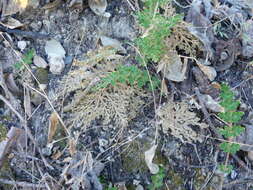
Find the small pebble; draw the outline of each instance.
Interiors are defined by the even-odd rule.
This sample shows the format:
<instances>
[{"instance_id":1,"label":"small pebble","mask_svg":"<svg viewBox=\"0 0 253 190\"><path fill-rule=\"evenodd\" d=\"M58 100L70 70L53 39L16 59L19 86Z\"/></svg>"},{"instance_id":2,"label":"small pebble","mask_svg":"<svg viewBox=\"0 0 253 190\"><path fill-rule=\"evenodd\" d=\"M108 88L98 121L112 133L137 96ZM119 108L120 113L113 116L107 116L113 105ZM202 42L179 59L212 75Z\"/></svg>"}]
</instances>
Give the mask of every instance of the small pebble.
<instances>
[{"instance_id":1,"label":"small pebble","mask_svg":"<svg viewBox=\"0 0 253 190\"><path fill-rule=\"evenodd\" d=\"M33 59L33 61L34 65L35 65L40 68L44 68L45 69L48 65L48 63L41 57L37 55L35 55Z\"/></svg>"},{"instance_id":2,"label":"small pebble","mask_svg":"<svg viewBox=\"0 0 253 190\"><path fill-rule=\"evenodd\" d=\"M136 188L136 190L144 190L143 186L139 184Z\"/></svg>"},{"instance_id":3,"label":"small pebble","mask_svg":"<svg viewBox=\"0 0 253 190\"><path fill-rule=\"evenodd\" d=\"M236 171L234 170L232 170L230 175L231 179L235 179L237 176L238 175Z\"/></svg>"},{"instance_id":4,"label":"small pebble","mask_svg":"<svg viewBox=\"0 0 253 190\"><path fill-rule=\"evenodd\" d=\"M17 45L20 50L22 51L26 48L27 44L26 41L18 41Z\"/></svg>"}]
</instances>

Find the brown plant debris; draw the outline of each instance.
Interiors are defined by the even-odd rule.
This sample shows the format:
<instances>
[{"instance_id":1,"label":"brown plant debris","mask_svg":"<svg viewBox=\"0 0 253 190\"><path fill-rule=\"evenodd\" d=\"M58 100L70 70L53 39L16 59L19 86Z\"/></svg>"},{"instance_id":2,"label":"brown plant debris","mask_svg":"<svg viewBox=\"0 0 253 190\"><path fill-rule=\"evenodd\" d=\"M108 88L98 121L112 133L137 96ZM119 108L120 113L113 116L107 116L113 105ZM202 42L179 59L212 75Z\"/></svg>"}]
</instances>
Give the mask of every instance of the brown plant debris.
<instances>
[{"instance_id":1,"label":"brown plant debris","mask_svg":"<svg viewBox=\"0 0 253 190\"><path fill-rule=\"evenodd\" d=\"M167 39L166 42L168 47L172 50L182 51L186 54L192 57L196 57L197 56L197 52L201 50L202 48L202 43L193 35L187 30L187 23L182 21L174 27L173 26L172 33Z\"/></svg>"},{"instance_id":2,"label":"brown plant debris","mask_svg":"<svg viewBox=\"0 0 253 190\"><path fill-rule=\"evenodd\" d=\"M158 114L161 120L162 126L163 131L166 133L170 132L175 137L180 139L183 143L188 142L188 143L192 143L197 141L202 142L202 139L196 131L191 128L191 126L197 126L201 129L203 129L207 127L206 123L201 123L200 124L199 119L196 115L196 113L189 111L189 107L187 103L185 102L180 102L180 103L169 101L169 102L165 104L159 109Z\"/></svg>"},{"instance_id":3,"label":"brown plant debris","mask_svg":"<svg viewBox=\"0 0 253 190\"><path fill-rule=\"evenodd\" d=\"M68 75L63 78L61 83L63 84L67 94L73 92L77 91L75 90L85 89L94 82L105 76L108 72L113 72L116 67L120 61L122 61L120 56L115 54L116 52L113 48L109 47L102 47L98 49L93 51L89 51L87 54L86 59L81 61L75 60L73 64L74 68L74 69L69 72Z\"/></svg>"},{"instance_id":4,"label":"brown plant debris","mask_svg":"<svg viewBox=\"0 0 253 190\"><path fill-rule=\"evenodd\" d=\"M118 84L114 86L109 86L106 88L94 90L94 86L104 77L109 73L115 71L116 67L123 62L121 57L115 54L114 50L108 47L104 47L87 54L87 59L83 61L77 61L74 63L75 69L69 72L67 76L63 78L62 83L65 87L66 96L71 98L71 102L64 107L64 111L71 113L71 117L70 121L74 126L79 125L77 126L88 127L93 120L100 120L104 124L108 124L112 122L116 126L126 126L130 120L134 118L144 104L144 99L150 96L149 94L136 86L130 86L126 84ZM72 96L69 94L75 94Z\"/></svg>"},{"instance_id":5,"label":"brown plant debris","mask_svg":"<svg viewBox=\"0 0 253 190\"><path fill-rule=\"evenodd\" d=\"M81 90L76 92L76 94L73 99L72 105L70 110L66 107L65 111L70 111L72 114L72 121L80 124L81 123L83 127L90 125L91 122L97 119L101 119L104 125L110 124L109 123L114 121L115 126L119 126L123 127L127 126L128 122L135 117L140 109L145 103L143 98L149 96L145 92L140 89L128 86L121 84L123 85L118 85L114 87L110 87L105 89L100 89L95 92L90 92L80 99L79 96L82 96L83 91ZM79 102L75 102L76 99Z\"/></svg>"}]
</instances>

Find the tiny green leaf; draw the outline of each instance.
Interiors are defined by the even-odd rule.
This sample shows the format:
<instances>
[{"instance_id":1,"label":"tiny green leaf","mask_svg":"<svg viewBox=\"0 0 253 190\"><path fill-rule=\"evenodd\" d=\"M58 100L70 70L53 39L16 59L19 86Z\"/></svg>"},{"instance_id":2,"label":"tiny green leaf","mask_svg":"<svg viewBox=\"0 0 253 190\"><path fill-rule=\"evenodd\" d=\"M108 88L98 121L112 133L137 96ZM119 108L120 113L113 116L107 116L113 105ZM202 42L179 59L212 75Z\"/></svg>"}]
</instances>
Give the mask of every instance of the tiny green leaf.
<instances>
[{"instance_id":1,"label":"tiny green leaf","mask_svg":"<svg viewBox=\"0 0 253 190\"><path fill-rule=\"evenodd\" d=\"M244 114L243 112L225 112L223 113L219 113L219 117L225 121L228 122L235 123L239 122Z\"/></svg>"},{"instance_id":2,"label":"tiny green leaf","mask_svg":"<svg viewBox=\"0 0 253 190\"><path fill-rule=\"evenodd\" d=\"M231 165L226 165L222 164L220 165L219 166L219 170L223 172L228 174L231 173L232 169L233 171L233 166Z\"/></svg>"},{"instance_id":3,"label":"tiny green leaf","mask_svg":"<svg viewBox=\"0 0 253 190\"><path fill-rule=\"evenodd\" d=\"M238 144L232 143L224 142L220 144L220 148L225 152L229 153L234 154L239 150L240 150L240 145Z\"/></svg>"},{"instance_id":4,"label":"tiny green leaf","mask_svg":"<svg viewBox=\"0 0 253 190\"><path fill-rule=\"evenodd\" d=\"M163 168L161 167L160 166L159 171L157 174L151 176L151 179L152 183L153 184L149 185L148 189L151 190L155 190L162 187L163 185L163 181L165 177L165 172Z\"/></svg>"},{"instance_id":5,"label":"tiny green leaf","mask_svg":"<svg viewBox=\"0 0 253 190\"><path fill-rule=\"evenodd\" d=\"M230 127L226 126L222 129L219 130L220 134L224 136L225 138L234 137L235 137L241 134L245 129L244 127L238 126L237 125L235 126Z\"/></svg>"},{"instance_id":6,"label":"tiny green leaf","mask_svg":"<svg viewBox=\"0 0 253 190\"><path fill-rule=\"evenodd\" d=\"M28 64L26 65L32 64L33 58L35 55L35 49L32 49L30 50L25 54L22 56L22 61L17 62L19 63L14 64L14 67L19 70L20 69L23 67L23 64Z\"/></svg>"},{"instance_id":7,"label":"tiny green leaf","mask_svg":"<svg viewBox=\"0 0 253 190\"><path fill-rule=\"evenodd\" d=\"M149 85L150 83L149 77L147 72L145 71L140 70L137 66L126 66L122 65L124 66L119 66L116 71L109 73L108 76L104 77L101 81L96 87L97 88L92 88L95 90L108 87L110 85L115 86L119 83L126 84L132 86L136 85L140 88L144 87L145 85ZM160 84L160 80L157 77L153 76L151 78L152 84L153 82L154 89L158 88Z\"/></svg>"}]
</instances>

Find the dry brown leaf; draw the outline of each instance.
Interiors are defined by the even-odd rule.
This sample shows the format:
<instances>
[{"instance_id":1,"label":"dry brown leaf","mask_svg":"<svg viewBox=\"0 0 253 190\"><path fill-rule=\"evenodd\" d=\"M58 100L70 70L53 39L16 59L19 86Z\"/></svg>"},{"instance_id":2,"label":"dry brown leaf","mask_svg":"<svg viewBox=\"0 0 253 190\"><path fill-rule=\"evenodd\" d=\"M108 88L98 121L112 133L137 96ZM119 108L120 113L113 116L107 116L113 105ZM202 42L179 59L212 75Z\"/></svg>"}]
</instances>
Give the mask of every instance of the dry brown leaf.
<instances>
[{"instance_id":1,"label":"dry brown leaf","mask_svg":"<svg viewBox=\"0 0 253 190\"><path fill-rule=\"evenodd\" d=\"M168 88L166 84L165 80L162 80L161 85L161 93L167 95L168 93Z\"/></svg>"},{"instance_id":2,"label":"dry brown leaf","mask_svg":"<svg viewBox=\"0 0 253 190\"><path fill-rule=\"evenodd\" d=\"M204 65L200 63L197 63L197 64L202 72L207 76L210 81L213 81L217 75L217 73L214 67Z\"/></svg>"},{"instance_id":3,"label":"dry brown leaf","mask_svg":"<svg viewBox=\"0 0 253 190\"><path fill-rule=\"evenodd\" d=\"M75 139L71 138L69 140L69 151L71 156L74 156L77 151L76 148L76 144L77 144Z\"/></svg>"},{"instance_id":4,"label":"dry brown leaf","mask_svg":"<svg viewBox=\"0 0 253 190\"><path fill-rule=\"evenodd\" d=\"M49 120L50 120L49 127L48 135L48 139L47 143L50 143L52 141L53 137L55 134L58 127L59 121L58 116L56 112L53 112L50 117Z\"/></svg>"},{"instance_id":5,"label":"dry brown leaf","mask_svg":"<svg viewBox=\"0 0 253 190\"><path fill-rule=\"evenodd\" d=\"M165 78L166 78L169 80L175 81L176 82L180 82L184 80L185 79L185 75L187 68L187 59L186 61L185 59L183 64L177 52L173 51L174 52L170 51L172 52L168 52L168 54L163 57L159 63L158 67L157 72L162 72Z\"/></svg>"}]
</instances>

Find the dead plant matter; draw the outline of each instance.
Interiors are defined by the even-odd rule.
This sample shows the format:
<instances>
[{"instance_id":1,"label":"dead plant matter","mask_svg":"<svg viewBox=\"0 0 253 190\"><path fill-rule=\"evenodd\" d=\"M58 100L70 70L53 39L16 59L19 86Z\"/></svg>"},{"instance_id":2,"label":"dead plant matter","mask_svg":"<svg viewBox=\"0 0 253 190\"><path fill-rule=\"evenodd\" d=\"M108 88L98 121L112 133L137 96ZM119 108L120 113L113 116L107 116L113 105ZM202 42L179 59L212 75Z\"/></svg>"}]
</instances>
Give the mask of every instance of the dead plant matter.
<instances>
[{"instance_id":1,"label":"dead plant matter","mask_svg":"<svg viewBox=\"0 0 253 190\"><path fill-rule=\"evenodd\" d=\"M189 143L193 143L197 141L202 142L203 139L201 137L196 131L191 128L191 126L197 126L201 129L203 129L207 127L206 123L202 123L198 120L200 120L196 115L196 113L189 111L189 107L187 103L185 102L180 102L180 103L169 101L169 102L165 104L159 109L158 114L161 120L162 126L163 131L166 133L170 132L175 137L180 139L183 143L187 142Z\"/></svg>"},{"instance_id":2,"label":"dead plant matter","mask_svg":"<svg viewBox=\"0 0 253 190\"><path fill-rule=\"evenodd\" d=\"M75 63L76 68L68 73L68 75L63 79L62 83L65 87L68 98L70 94L75 94L71 98L71 102L64 107L64 111L71 113L71 122L75 127L78 123L79 126L86 127L90 125L92 121L101 120L104 125L111 123L117 126L125 127L131 119L135 117L141 109L140 108L145 104L144 99L150 97L151 92L147 92L137 86L137 84L132 85L119 83L116 85L110 85L103 88L94 88L98 83L102 79L110 73L114 72L118 65L122 63L122 57L118 57L112 49L102 48L93 52L89 52L85 61Z\"/></svg>"},{"instance_id":3,"label":"dead plant matter","mask_svg":"<svg viewBox=\"0 0 253 190\"><path fill-rule=\"evenodd\" d=\"M170 36L168 37L166 41L167 47L170 47L170 49L175 51L176 50L186 54L191 57L195 57L197 56L197 52L203 49L202 44L198 39L187 30L187 23L183 21L181 21L181 22L172 28L172 32Z\"/></svg>"},{"instance_id":4,"label":"dead plant matter","mask_svg":"<svg viewBox=\"0 0 253 190\"><path fill-rule=\"evenodd\" d=\"M127 126L128 122L135 117L140 109L145 103L143 99L149 96L144 91L136 87L135 88L122 84L123 85L118 85L114 87L104 88L106 89L100 89L95 92L91 92L87 93L82 99L77 98L82 95L83 91L77 91L73 99L72 105L70 111L72 114L72 122L82 123L82 126L88 126L93 121L100 118L104 125L106 125L112 122L117 126L123 127ZM80 100L76 103L75 100Z\"/></svg>"}]
</instances>

